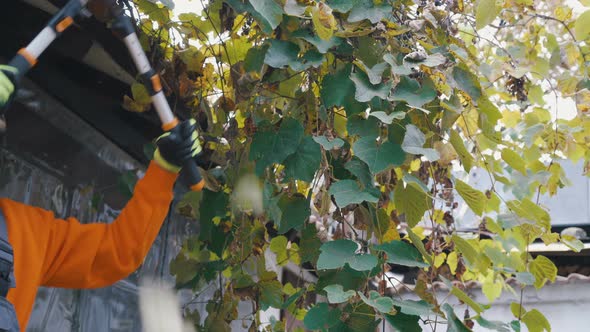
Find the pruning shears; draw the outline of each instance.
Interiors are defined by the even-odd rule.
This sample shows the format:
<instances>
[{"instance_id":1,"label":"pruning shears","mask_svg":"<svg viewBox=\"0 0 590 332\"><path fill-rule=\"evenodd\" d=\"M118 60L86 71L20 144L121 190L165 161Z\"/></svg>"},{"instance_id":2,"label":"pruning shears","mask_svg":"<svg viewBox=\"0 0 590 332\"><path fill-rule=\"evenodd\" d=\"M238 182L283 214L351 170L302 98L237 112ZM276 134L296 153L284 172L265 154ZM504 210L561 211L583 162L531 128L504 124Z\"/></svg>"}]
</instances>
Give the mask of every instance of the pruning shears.
<instances>
[{"instance_id":1,"label":"pruning shears","mask_svg":"<svg viewBox=\"0 0 590 332\"><path fill-rule=\"evenodd\" d=\"M122 39L135 63L142 82L150 94L152 102L161 121L163 131L170 131L179 124L179 120L175 117L163 92L160 77L151 66L139 41L133 23L117 0L93 0L108 8L109 16L112 20L111 27L116 34ZM25 47L20 49L15 57L8 64L18 69L18 73L14 78L18 83L26 73L36 64L37 60L47 47L69 27L74 23L74 18L84 10L90 0L70 0L60 11L53 16L42 31ZM196 191L201 190L204 186L204 181L200 174L195 160L191 159L183 166L183 170L186 174L191 190Z\"/></svg>"}]
</instances>

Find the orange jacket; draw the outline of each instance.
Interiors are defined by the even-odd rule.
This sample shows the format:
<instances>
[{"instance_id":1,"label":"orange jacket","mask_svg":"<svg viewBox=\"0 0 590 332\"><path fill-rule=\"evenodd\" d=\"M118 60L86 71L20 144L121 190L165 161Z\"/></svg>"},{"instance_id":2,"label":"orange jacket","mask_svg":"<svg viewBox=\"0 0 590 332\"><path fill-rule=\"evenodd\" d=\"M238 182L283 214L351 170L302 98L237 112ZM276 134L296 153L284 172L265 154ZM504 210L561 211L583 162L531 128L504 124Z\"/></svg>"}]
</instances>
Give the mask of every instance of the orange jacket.
<instances>
[{"instance_id":1,"label":"orange jacket","mask_svg":"<svg viewBox=\"0 0 590 332\"><path fill-rule=\"evenodd\" d=\"M108 286L126 277L136 270L143 261L156 237L167 214L173 195L172 189L177 175L164 170L152 161L145 175L136 185L133 196L116 220L110 224L98 223L82 224L74 218L64 220L55 218L52 212L15 202L8 199L0 199L0 208L5 215L10 242L14 251L14 271L16 287L9 291L7 298L15 307L21 330L25 331L39 286L70 288L96 288Z\"/></svg>"}]
</instances>

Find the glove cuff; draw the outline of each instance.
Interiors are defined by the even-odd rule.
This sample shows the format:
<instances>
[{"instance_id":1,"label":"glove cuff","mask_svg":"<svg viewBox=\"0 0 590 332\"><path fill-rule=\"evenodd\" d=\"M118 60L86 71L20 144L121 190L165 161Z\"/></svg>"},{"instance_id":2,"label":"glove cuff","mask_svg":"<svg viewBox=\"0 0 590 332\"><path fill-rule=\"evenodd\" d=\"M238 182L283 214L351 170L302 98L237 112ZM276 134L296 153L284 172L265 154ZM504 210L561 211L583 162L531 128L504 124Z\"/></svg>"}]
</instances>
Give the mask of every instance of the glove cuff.
<instances>
[{"instance_id":1,"label":"glove cuff","mask_svg":"<svg viewBox=\"0 0 590 332\"><path fill-rule=\"evenodd\" d=\"M154 161L162 168L170 172L175 173L179 173L181 169L181 167L170 163L166 160L164 159L159 150L160 149L156 149L153 157Z\"/></svg>"}]
</instances>

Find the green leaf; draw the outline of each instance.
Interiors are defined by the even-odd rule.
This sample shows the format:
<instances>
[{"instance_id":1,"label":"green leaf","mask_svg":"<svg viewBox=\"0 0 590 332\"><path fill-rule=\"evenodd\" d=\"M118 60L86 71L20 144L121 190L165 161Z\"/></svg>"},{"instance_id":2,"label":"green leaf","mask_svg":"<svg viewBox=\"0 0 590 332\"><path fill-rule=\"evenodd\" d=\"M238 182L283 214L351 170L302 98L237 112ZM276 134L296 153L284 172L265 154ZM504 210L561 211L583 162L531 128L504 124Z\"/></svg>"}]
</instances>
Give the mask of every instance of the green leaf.
<instances>
[{"instance_id":1,"label":"green leaf","mask_svg":"<svg viewBox=\"0 0 590 332\"><path fill-rule=\"evenodd\" d=\"M546 230L550 230L551 226L550 220L550 216L547 211L542 208L527 198L525 198L519 201L517 200L513 200L506 203L509 208L519 216L523 218L527 219L535 223Z\"/></svg>"},{"instance_id":2,"label":"green leaf","mask_svg":"<svg viewBox=\"0 0 590 332\"><path fill-rule=\"evenodd\" d=\"M356 176L364 188L370 188L374 186L373 177L367 164L359 159L359 158L355 156L349 161L344 165L345 169L347 170L355 176Z\"/></svg>"},{"instance_id":3,"label":"green leaf","mask_svg":"<svg viewBox=\"0 0 590 332\"><path fill-rule=\"evenodd\" d=\"M399 214L405 214L407 223L410 227L414 227L423 217L426 211L432 208L432 200L422 189L418 184L412 183L408 183L404 189L404 185L401 182L397 184L394 193L394 201Z\"/></svg>"},{"instance_id":4,"label":"green leaf","mask_svg":"<svg viewBox=\"0 0 590 332\"><path fill-rule=\"evenodd\" d=\"M358 244L356 242L349 240L340 239L333 241L327 242L322 245L320 249L321 251L317 264L317 269L337 269L343 267L348 261L355 253L358 248Z\"/></svg>"},{"instance_id":5,"label":"green leaf","mask_svg":"<svg viewBox=\"0 0 590 332\"><path fill-rule=\"evenodd\" d=\"M329 304L330 303L343 303L348 301L352 297L357 293L353 290L344 291L342 285L333 284L335 285L330 285L323 288L324 291L326 291Z\"/></svg>"},{"instance_id":6,"label":"green leaf","mask_svg":"<svg viewBox=\"0 0 590 332\"><path fill-rule=\"evenodd\" d=\"M575 33L576 39L579 41L583 41L590 37L590 10L587 10L578 17L575 23L574 31Z\"/></svg>"},{"instance_id":7,"label":"green leaf","mask_svg":"<svg viewBox=\"0 0 590 332\"><path fill-rule=\"evenodd\" d=\"M526 164L523 158L518 154L511 149L507 148L506 148L502 150L501 156L504 161L511 167L516 170L520 172L524 175L526 175Z\"/></svg>"},{"instance_id":8,"label":"green leaf","mask_svg":"<svg viewBox=\"0 0 590 332\"><path fill-rule=\"evenodd\" d=\"M221 256L226 243L227 236L220 227L215 224L213 219L216 217L223 218L228 210L229 195L221 191L217 192L210 191L205 189L203 192L203 196L200 207L200 216L199 220L200 224L199 239L204 242L209 244L210 250L220 256Z\"/></svg>"},{"instance_id":9,"label":"green leaf","mask_svg":"<svg viewBox=\"0 0 590 332\"><path fill-rule=\"evenodd\" d=\"M393 101L405 101L410 106L418 108L422 107L425 104L435 99L437 93L431 80L425 78L421 87L417 81L406 76L402 76L399 83L395 88L390 98Z\"/></svg>"},{"instance_id":10,"label":"green leaf","mask_svg":"<svg viewBox=\"0 0 590 332\"><path fill-rule=\"evenodd\" d=\"M392 299L395 306L400 308L400 312L408 315L423 316L432 314L432 309L434 309L433 305L423 300L418 301L410 300L404 300Z\"/></svg>"},{"instance_id":11,"label":"green leaf","mask_svg":"<svg viewBox=\"0 0 590 332\"><path fill-rule=\"evenodd\" d=\"M494 21L498 14L500 10L496 4L496 0L480 0L477 5L476 12L476 29L479 30L483 28Z\"/></svg>"},{"instance_id":12,"label":"green leaf","mask_svg":"<svg viewBox=\"0 0 590 332\"><path fill-rule=\"evenodd\" d=\"M336 269L344 267L345 264L349 264L352 269L359 271L369 271L376 267L378 262L375 256L368 254L354 254L359 246L353 241L342 239L324 243L320 249L321 251L317 264L317 269Z\"/></svg>"},{"instance_id":13,"label":"green leaf","mask_svg":"<svg viewBox=\"0 0 590 332\"><path fill-rule=\"evenodd\" d=\"M428 267L429 265L425 263L420 252L413 246L403 241L399 240L395 240L390 242L379 245L373 246L374 250L386 252L387 256L387 262L389 263L412 267Z\"/></svg>"},{"instance_id":14,"label":"green leaf","mask_svg":"<svg viewBox=\"0 0 590 332\"><path fill-rule=\"evenodd\" d=\"M369 79L369 82L374 85L381 83L382 79L383 72L388 68L388 64L385 62L376 64L372 67L370 67L366 65L359 60L359 65L360 63L363 67L363 68Z\"/></svg>"},{"instance_id":15,"label":"green leaf","mask_svg":"<svg viewBox=\"0 0 590 332\"><path fill-rule=\"evenodd\" d=\"M514 321L511 321L510 325L515 332L520 332L521 330L521 326L520 321L516 320L512 320Z\"/></svg>"},{"instance_id":16,"label":"green leaf","mask_svg":"<svg viewBox=\"0 0 590 332\"><path fill-rule=\"evenodd\" d=\"M265 56L268 50L269 46L268 44L263 44L265 45L250 48L247 53L244 62L244 69L248 72L261 72L264 62Z\"/></svg>"},{"instance_id":17,"label":"green leaf","mask_svg":"<svg viewBox=\"0 0 590 332\"><path fill-rule=\"evenodd\" d=\"M357 156L368 165L372 173L378 173L389 168L401 165L405 159L405 154L402 149L401 146L392 142L388 141L378 144L376 137L363 137L354 143L353 148L355 155Z\"/></svg>"},{"instance_id":18,"label":"green leaf","mask_svg":"<svg viewBox=\"0 0 590 332\"><path fill-rule=\"evenodd\" d=\"M435 149L429 148L423 148L426 141L425 135L415 126L410 124L406 126L406 130L403 142L402 143L402 148L405 152L416 155L423 155L430 161L437 161L440 157L439 153Z\"/></svg>"},{"instance_id":19,"label":"green leaf","mask_svg":"<svg viewBox=\"0 0 590 332\"><path fill-rule=\"evenodd\" d=\"M447 60L445 56L439 53L435 54L428 55L424 53L420 52L414 52L407 55L403 58L403 63L406 67L410 68L415 67L422 65L429 67L435 67L444 64Z\"/></svg>"},{"instance_id":20,"label":"green leaf","mask_svg":"<svg viewBox=\"0 0 590 332\"><path fill-rule=\"evenodd\" d=\"M278 233L283 234L292 229L300 230L311 213L309 202L306 198L300 195L295 195L291 197L287 195L283 195L278 202L278 206L281 211L281 218L278 224Z\"/></svg>"},{"instance_id":21,"label":"green leaf","mask_svg":"<svg viewBox=\"0 0 590 332\"><path fill-rule=\"evenodd\" d=\"M526 272L515 273L515 277L517 281L525 285L532 285L534 284L536 279L534 275L532 273Z\"/></svg>"},{"instance_id":22,"label":"green leaf","mask_svg":"<svg viewBox=\"0 0 590 332\"><path fill-rule=\"evenodd\" d=\"M281 163L290 155L296 152L300 142L303 137L303 128L299 122L291 118L285 118L282 123L278 132L275 133L273 130L260 130L254 134L250 150L250 160L256 160L256 172L258 175L262 174L265 168L275 163Z\"/></svg>"},{"instance_id":23,"label":"green leaf","mask_svg":"<svg viewBox=\"0 0 590 332\"><path fill-rule=\"evenodd\" d=\"M369 291L369 298L365 297L363 293L358 293L359 297L368 305L374 308L378 311L385 314L390 313L394 310L393 305L394 303L391 297L382 297L378 292L374 291Z\"/></svg>"},{"instance_id":24,"label":"green leaf","mask_svg":"<svg viewBox=\"0 0 590 332\"><path fill-rule=\"evenodd\" d=\"M396 119L401 120L405 118L405 113L400 111L395 111L390 114L388 114L382 111L375 111L377 112L372 112L368 115L371 116L375 117L378 119L382 122L389 125L390 124Z\"/></svg>"},{"instance_id":25,"label":"green leaf","mask_svg":"<svg viewBox=\"0 0 590 332\"><path fill-rule=\"evenodd\" d=\"M299 252L302 262L311 262L315 264L319 256L320 252L320 248L322 244L320 240L317 235L317 230L314 224L309 223L303 228L300 243L300 250Z\"/></svg>"},{"instance_id":26,"label":"green leaf","mask_svg":"<svg viewBox=\"0 0 590 332\"><path fill-rule=\"evenodd\" d=\"M452 235L452 240L455 244L456 248L463 256L468 262L472 264L476 264L478 260L479 255L478 254L474 247L466 240L456 235Z\"/></svg>"},{"instance_id":27,"label":"green leaf","mask_svg":"<svg viewBox=\"0 0 590 332\"><path fill-rule=\"evenodd\" d=\"M457 84L458 88L466 92L471 98L473 102L477 102L482 95L480 86L478 78L464 65L454 66L452 74L454 79Z\"/></svg>"},{"instance_id":28,"label":"green leaf","mask_svg":"<svg viewBox=\"0 0 590 332\"><path fill-rule=\"evenodd\" d=\"M295 153L287 157L284 162L285 170L285 177L301 180L308 182L312 181L318 168L319 168L321 160L321 152L320 147L311 136L305 136L301 141Z\"/></svg>"},{"instance_id":29,"label":"green leaf","mask_svg":"<svg viewBox=\"0 0 590 332\"><path fill-rule=\"evenodd\" d=\"M510 330L508 324L503 322L497 321L491 321L487 320L480 316L475 319L481 327L485 328L489 330L494 330L500 332L510 332Z\"/></svg>"},{"instance_id":30,"label":"green leaf","mask_svg":"<svg viewBox=\"0 0 590 332\"><path fill-rule=\"evenodd\" d=\"M277 8L272 5L274 4L269 4L269 13L263 14L256 10L250 1L243 2L240 0L224 0L224 2L230 5L237 13L241 13L246 12L252 15L253 18L257 21L263 32L270 35L277 26L273 27L273 23L276 23L278 16L271 14L272 24L265 16L266 14L270 14L270 11ZM208 9L210 14L212 13L219 12L222 8L212 8L210 5ZM222 4L222 1L213 1L212 5L213 4ZM260 4L266 0L257 0L257 5L262 5ZM214 30L212 26L204 32L210 32ZM217 26L221 25L218 22L216 25ZM217 28L218 32L220 30ZM281 18L282 21L282 15Z\"/></svg>"},{"instance_id":31,"label":"green leaf","mask_svg":"<svg viewBox=\"0 0 590 332\"><path fill-rule=\"evenodd\" d=\"M333 37L328 40L322 40L318 35L313 35L310 31L306 30L299 30L293 33L294 37L302 38L317 48L320 53L324 54L334 47L338 46L342 43L343 39L338 37Z\"/></svg>"},{"instance_id":32,"label":"green leaf","mask_svg":"<svg viewBox=\"0 0 590 332\"><path fill-rule=\"evenodd\" d=\"M300 50L298 45L290 42L281 40L271 39L270 42L270 46L264 58L264 62L270 66L276 68L283 68L298 63L298 54Z\"/></svg>"},{"instance_id":33,"label":"green leaf","mask_svg":"<svg viewBox=\"0 0 590 332\"><path fill-rule=\"evenodd\" d=\"M354 4L354 0L326 0L326 3L335 11L343 13L347 13L348 12L353 8Z\"/></svg>"},{"instance_id":34,"label":"green leaf","mask_svg":"<svg viewBox=\"0 0 590 332\"><path fill-rule=\"evenodd\" d=\"M459 194L474 213L481 216L483 213L487 199L484 193L480 191L475 189L464 182L460 180L456 179L455 182L455 188Z\"/></svg>"},{"instance_id":35,"label":"green leaf","mask_svg":"<svg viewBox=\"0 0 590 332\"><path fill-rule=\"evenodd\" d=\"M466 172L469 172L473 166L474 159L472 155L468 151L465 147L461 138L458 132L453 129L452 128L450 136L450 141L453 147L458 154L461 161Z\"/></svg>"},{"instance_id":36,"label":"green leaf","mask_svg":"<svg viewBox=\"0 0 590 332\"><path fill-rule=\"evenodd\" d=\"M324 76L322 81L320 94L325 107L338 106L343 106L347 96L354 93L354 84L349 78L352 66L348 64L335 73Z\"/></svg>"},{"instance_id":37,"label":"green leaf","mask_svg":"<svg viewBox=\"0 0 590 332\"><path fill-rule=\"evenodd\" d=\"M376 85L371 83L367 74L361 71L362 70L358 70L350 75L350 80L354 81L355 89L355 99L361 102L367 102L371 100L375 97L386 100L391 90L391 82L376 84Z\"/></svg>"},{"instance_id":38,"label":"green leaf","mask_svg":"<svg viewBox=\"0 0 590 332\"><path fill-rule=\"evenodd\" d=\"M344 308L344 316L348 318L340 324L331 329L330 332L356 332L375 331L381 320L376 317L375 310L370 306L363 302L359 302L354 304L350 303Z\"/></svg>"},{"instance_id":39,"label":"green leaf","mask_svg":"<svg viewBox=\"0 0 590 332\"><path fill-rule=\"evenodd\" d=\"M385 314L384 316L387 321L396 331L405 332L422 332L422 328L421 328L419 323L420 317L416 315L409 315L399 312L394 315Z\"/></svg>"},{"instance_id":40,"label":"green leaf","mask_svg":"<svg viewBox=\"0 0 590 332\"><path fill-rule=\"evenodd\" d=\"M273 238L270 243L269 249L277 255L277 263L282 266L283 265L287 263L289 259L287 248L288 241L286 237L282 236L278 236L274 238Z\"/></svg>"},{"instance_id":41,"label":"green leaf","mask_svg":"<svg viewBox=\"0 0 590 332\"><path fill-rule=\"evenodd\" d=\"M472 330L470 329L464 325L462 321L458 318L454 312L453 308L447 303L446 303L442 305L443 312L444 311L445 312L447 317L448 323L447 332L468 332Z\"/></svg>"},{"instance_id":42,"label":"green leaf","mask_svg":"<svg viewBox=\"0 0 590 332\"><path fill-rule=\"evenodd\" d=\"M305 289L301 289L294 294L288 297L284 302L281 309L286 309L294 303L302 296L305 294Z\"/></svg>"},{"instance_id":43,"label":"green leaf","mask_svg":"<svg viewBox=\"0 0 590 332\"><path fill-rule=\"evenodd\" d=\"M402 78L413 73L412 68L405 65L399 65L396 59L391 53L386 53L388 54L383 55L383 60L385 61L390 65L392 73L396 74L397 75L403 75Z\"/></svg>"},{"instance_id":44,"label":"green leaf","mask_svg":"<svg viewBox=\"0 0 590 332\"><path fill-rule=\"evenodd\" d=\"M283 9L273 0L248 0L252 6L268 23L273 31L281 23L283 15Z\"/></svg>"},{"instance_id":45,"label":"green leaf","mask_svg":"<svg viewBox=\"0 0 590 332\"><path fill-rule=\"evenodd\" d=\"M373 0L356 0L354 5L351 9L348 19L349 22L356 22L361 21L367 19L374 24L380 21L393 11L392 7L385 2L381 2L380 4L376 4Z\"/></svg>"},{"instance_id":46,"label":"green leaf","mask_svg":"<svg viewBox=\"0 0 590 332\"><path fill-rule=\"evenodd\" d=\"M290 16L303 16L306 10L306 6L300 6L297 1L298 0L286 0L285 2L284 9L285 13Z\"/></svg>"},{"instance_id":47,"label":"green leaf","mask_svg":"<svg viewBox=\"0 0 590 332\"><path fill-rule=\"evenodd\" d=\"M343 146L345 142L341 139L340 138L336 138L330 141L326 136L314 136L313 139L315 142L319 144L327 151L335 149L339 149Z\"/></svg>"},{"instance_id":48,"label":"green leaf","mask_svg":"<svg viewBox=\"0 0 590 332\"><path fill-rule=\"evenodd\" d=\"M418 250L422 255L425 260L431 265L435 265L432 257L426 250L424 244L417 235L413 232L411 228L407 229L408 236L410 239L412 243Z\"/></svg>"},{"instance_id":49,"label":"green leaf","mask_svg":"<svg viewBox=\"0 0 590 332\"><path fill-rule=\"evenodd\" d=\"M482 130L483 134L488 138L494 142L498 143L502 142L500 133L495 127L499 119L501 119L502 115L496 106L486 97L482 95L477 101L478 109L479 113L478 120L478 125Z\"/></svg>"},{"instance_id":50,"label":"green leaf","mask_svg":"<svg viewBox=\"0 0 590 332\"><path fill-rule=\"evenodd\" d=\"M549 322L543 314L536 309L532 309L522 316L522 320L526 325L529 331L530 332L545 332L543 331L551 332L551 326Z\"/></svg>"},{"instance_id":51,"label":"green leaf","mask_svg":"<svg viewBox=\"0 0 590 332\"><path fill-rule=\"evenodd\" d=\"M483 309L480 304L477 303L466 294L460 289L458 287L454 286L451 289L450 293L466 304L479 314L483 312Z\"/></svg>"},{"instance_id":52,"label":"green leaf","mask_svg":"<svg viewBox=\"0 0 590 332\"><path fill-rule=\"evenodd\" d=\"M348 117L347 125L347 129L349 136L357 135L362 137L365 136L371 136L375 137L379 135L379 123L377 119L370 117L366 119L361 115L354 115Z\"/></svg>"},{"instance_id":53,"label":"green leaf","mask_svg":"<svg viewBox=\"0 0 590 332\"><path fill-rule=\"evenodd\" d=\"M318 276L318 280L316 285L317 289L322 289L322 288L332 284L337 284L342 285L344 290L353 290L360 289L366 282L369 275L375 275L378 271L368 273L354 270L347 264L341 269L323 270L317 269Z\"/></svg>"},{"instance_id":54,"label":"green leaf","mask_svg":"<svg viewBox=\"0 0 590 332\"><path fill-rule=\"evenodd\" d=\"M351 257L347 262L351 268L357 271L369 271L376 267L378 263L377 257L370 254L359 254Z\"/></svg>"},{"instance_id":55,"label":"green leaf","mask_svg":"<svg viewBox=\"0 0 590 332\"><path fill-rule=\"evenodd\" d=\"M325 330L330 328L334 326L340 322L341 310L336 308L331 311L327 303L319 303L310 309L307 313L303 321L306 328L310 330Z\"/></svg>"},{"instance_id":56,"label":"green leaf","mask_svg":"<svg viewBox=\"0 0 590 332\"><path fill-rule=\"evenodd\" d=\"M554 282L557 276L557 268L553 262L546 257L539 254L529 265L529 270L535 277L535 281L534 286L538 289L544 285L547 280Z\"/></svg>"},{"instance_id":57,"label":"green leaf","mask_svg":"<svg viewBox=\"0 0 590 332\"><path fill-rule=\"evenodd\" d=\"M317 68L322 65L326 58L322 54L317 51L312 49L307 51L304 55L295 62L290 64L291 68L296 71L302 71L312 67Z\"/></svg>"},{"instance_id":58,"label":"green leaf","mask_svg":"<svg viewBox=\"0 0 590 332\"><path fill-rule=\"evenodd\" d=\"M378 201L379 197L367 191L362 190L359 186L357 182L353 180L341 180L330 185L329 193L334 196L336 202L338 206L342 208L350 204L359 204L365 201L375 203Z\"/></svg>"},{"instance_id":59,"label":"green leaf","mask_svg":"<svg viewBox=\"0 0 590 332\"><path fill-rule=\"evenodd\" d=\"M266 310L270 307L281 309L283 302L283 297L282 286L280 282L276 280L272 280L270 281L263 281L259 283L260 295L260 305L262 310Z\"/></svg>"}]
</instances>

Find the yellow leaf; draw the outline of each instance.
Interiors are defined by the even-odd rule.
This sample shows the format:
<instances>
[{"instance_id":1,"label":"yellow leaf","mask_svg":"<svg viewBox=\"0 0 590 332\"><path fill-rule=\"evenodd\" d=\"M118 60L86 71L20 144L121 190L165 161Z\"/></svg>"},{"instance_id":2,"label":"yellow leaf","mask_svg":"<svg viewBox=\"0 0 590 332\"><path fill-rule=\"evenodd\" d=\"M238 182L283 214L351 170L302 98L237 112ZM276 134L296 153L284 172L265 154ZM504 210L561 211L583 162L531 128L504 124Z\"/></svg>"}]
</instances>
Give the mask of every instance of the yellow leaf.
<instances>
[{"instance_id":1,"label":"yellow leaf","mask_svg":"<svg viewBox=\"0 0 590 332\"><path fill-rule=\"evenodd\" d=\"M436 256L434 260L434 265L437 269L438 268L444 263L446 258L446 254L443 252Z\"/></svg>"},{"instance_id":2,"label":"yellow leaf","mask_svg":"<svg viewBox=\"0 0 590 332\"><path fill-rule=\"evenodd\" d=\"M514 317L518 318L525 314L526 312L526 311L520 304L516 302L512 302L510 305L511 312L513 313Z\"/></svg>"},{"instance_id":3,"label":"yellow leaf","mask_svg":"<svg viewBox=\"0 0 590 332\"><path fill-rule=\"evenodd\" d=\"M522 119L521 112L519 111L512 111L506 110L502 112L503 117L501 121L509 128L513 128L520 123Z\"/></svg>"},{"instance_id":4,"label":"yellow leaf","mask_svg":"<svg viewBox=\"0 0 590 332\"><path fill-rule=\"evenodd\" d=\"M135 101L141 104L151 104L151 98L147 90L143 84L137 83L133 83L131 87L133 98Z\"/></svg>"},{"instance_id":5,"label":"yellow leaf","mask_svg":"<svg viewBox=\"0 0 590 332\"><path fill-rule=\"evenodd\" d=\"M480 0L477 6L476 11L476 29L479 30L483 28L494 21L497 16L499 12L499 8L496 4L496 0Z\"/></svg>"},{"instance_id":6,"label":"yellow leaf","mask_svg":"<svg viewBox=\"0 0 590 332\"><path fill-rule=\"evenodd\" d=\"M347 122L346 113L343 109L339 109L334 111L334 129L338 135L338 136L342 138L346 138L348 136L347 129Z\"/></svg>"},{"instance_id":7,"label":"yellow leaf","mask_svg":"<svg viewBox=\"0 0 590 332\"><path fill-rule=\"evenodd\" d=\"M554 282L556 278L557 274L557 269L553 262L544 256L539 255L530 263L529 268L530 272L534 275L536 280L534 286L538 289L544 285L547 280Z\"/></svg>"},{"instance_id":8,"label":"yellow leaf","mask_svg":"<svg viewBox=\"0 0 590 332\"><path fill-rule=\"evenodd\" d=\"M536 309L532 309L524 315L522 316L522 320L526 325L529 331L530 332L542 332L546 331L551 332L551 326L549 322L546 318L541 312Z\"/></svg>"},{"instance_id":9,"label":"yellow leaf","mask_svg":"<svg viewBox=\"0 0 590 332\"><path fill-rule=\"evenodd\" d=\"M129 111L133 112L137 112L139 113L147 111L150 107L150 105L148 104L141 104L135 101L131 98L127 96L124 96L123 103L123 108Z\"/></svg>"},{"instance_id":10,"label":"yellow leaf","mask_svg":"<svg viewBox=\"0 0 590 332\"><path fill-rule=\"evenodd\" d=\"M437 209L436 211L435 209L433 216L433 220L438 224L442 225L446 225L446 223L444 220L444 216L445 212Z\"/></svg>"},{"instance_id":11,"label":"yellow leaf","mask_svg":"<svg viewBox=\"0 0 590 332\"><path fill-rule=\"evenodd\" d=\"M447 264L448 264L452 274L454 275L456 272L456 271L458 264L458 259L457 252L453 251L447 256Z\"/></svg>"},{"instance_id":12,"label":"yellow leaf","mask_svg":"<svg viewBox=\"0 0 590 332\"><path fill-rule=\"evenodd\" d=\"M502 158L509 166L525 175L527 174L526 169L526 164L522 157L511 149L510 148L506 148L502 150L501 154Z\"/></svg>"},{"instance_id":13,"label":"yellow leaf","mask_svg":"<svg viewBox=\"0 0 590 332\"><path fill-rule=\"evenodd\" d=\"M571 95L575 93L577 85L578 85L578 78L570 75L569 73L562 75L558 80L558 87L561 92L566 95Z\"/></svg>"},{"instance_id":14,"label":"yellow leaf","mask_svg":"<svg viewBox=\"0 0 590 332\"><path fill-rule=\"evenodd\" d=\"M456 179L455 182L455 188L459 194L474 213L481 216L484 210L487 199L485 195L480 191L475 189L466 183L460 180Z\"/></svg>"},{"instance_id":15,"label":"yellow leaf","mask_svg":"<svg viewBox=\"0 0 590 332\"><path fill-rule=\"evenodd\" d=\"M417 159L412 160L412 161L410 165L410 170L413 172L418 171L420 169L421 161L418 157Z\"/></svg>"},{"instance_id":16,"label":"yellow leaf","mask_svg":"<svg viewBox=\"0 0 590 332\"><path fill-rule=\"evenodd\" d=\"M484 294L487 298L490 303L497 299L501 294L502 292L502 282L499 280L495 280L495 276L494 273L489 273L489 274L485 279L482 286L482 290Z\"/></svg>"},{"instance_id":17,"label":"yellow leaf","mask_svg":"<svg viewBox=\"0 0 590 332\"><path fill-rule=\"evenodd\" d=\"M457 159L458 155L457 153L451 144L438 141L433 144L434 149L439 153L440 157L439 161L437 162L443 166L448 166L453 160Z\"/></svg>"},{"instance_id":18,"label":"yellow leaf","mask_svg":"<svg viewBox=\"0 0 590 332\"><path fill-rule=\"evenodd\" d=\"M312 20L315 30L317 34L321 39L328 40L333 36L333 33L336 27L336 22L334 17L332 13L332 9L327 5L321 2L317 6L312 9Z\"/></svg>"},{"instance_id":19,"label":"yellow leaf","mask_svg":"<svg viewBox=\"0 0 590 332\"><path fill-rule=\"evenodd\" d=\"M555 14L555 16L558 20L565 21L569 20L572 16L572 9L568 7L564 6L560 6L556 8L554 12Z\"/></svg>"},{"instance_id":20,"label":"yellow leaf","mask_svg":"<svg viewBox=\"0 0 590 332\"><path fill-rule=\"evenodd\" d=\"M382 242L384 243L389 242L395 240L400 240L400 236L398 231L397 228L396 224L392 222L389 227L385 234L383 235Z\"/></svg>"},{"instance_id":21,"label":"yellow leaf","mask_svg":"<svg viewBox=\"0 0 590 332\"><path fill-rule=\"evenodd\" d=\"M465 171L469 172L472 167L474 162L473 157L466 148L461 137L457 131L451 130L450 138L450 142L454 148L454 149L458 154L465 170Z\"/></svg>"},{"instance_id":22,"label":"yellow leaf","mask_svg":"<svg viewBox=\"0 0 590 332\"><path fill-rule=\"evenodd\" d=\"M576 21L574 31L575 31L575 35L577 40L582 41L590 37L590 10L587 11L580 15Z\"/></svg>"}]
</instances>

